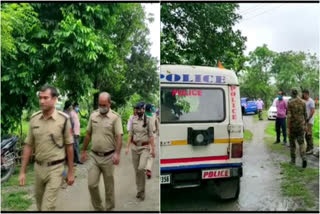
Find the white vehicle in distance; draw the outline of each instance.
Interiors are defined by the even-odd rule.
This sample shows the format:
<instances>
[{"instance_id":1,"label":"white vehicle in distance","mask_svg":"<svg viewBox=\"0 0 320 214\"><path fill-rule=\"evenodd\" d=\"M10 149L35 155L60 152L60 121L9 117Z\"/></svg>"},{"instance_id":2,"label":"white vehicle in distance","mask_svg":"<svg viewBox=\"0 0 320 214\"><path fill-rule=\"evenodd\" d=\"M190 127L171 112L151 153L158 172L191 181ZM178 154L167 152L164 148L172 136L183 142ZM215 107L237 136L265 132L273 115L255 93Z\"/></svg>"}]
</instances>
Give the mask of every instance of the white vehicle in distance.
<instances>
[{"instance_id":1,"label":"white vehicle in distance","mask_svg":"<svg viewBox=\"0 0 320 214\"><path fill-rule=\"evenodd\" d=\"M275 120L277 115L276 101L278 100L278 97L274 99L273 102L272 107L271 105L268 111L268 120ZM283 98L288 105L288 101L292 98L289 96L283 96Z\"/></svg>"}]
</instances>

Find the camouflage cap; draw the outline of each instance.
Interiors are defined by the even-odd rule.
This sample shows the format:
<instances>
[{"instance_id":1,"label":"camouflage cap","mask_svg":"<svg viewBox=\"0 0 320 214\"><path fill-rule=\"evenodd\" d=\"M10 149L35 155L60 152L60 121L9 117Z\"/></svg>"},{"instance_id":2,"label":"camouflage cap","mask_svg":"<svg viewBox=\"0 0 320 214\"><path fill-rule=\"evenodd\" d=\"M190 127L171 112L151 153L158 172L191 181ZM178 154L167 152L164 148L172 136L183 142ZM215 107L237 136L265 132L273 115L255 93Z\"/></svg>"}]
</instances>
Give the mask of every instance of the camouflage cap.
<instances>
[{"instance_id":1,"label":"camouflage cap","mask_svg":"<svg viewBox=\"0 0 320 214\"><path fill-rule=\"evenodd\" d=\"M298 94L298 90L296 88L292 88L291 91L291 95L293 96L297 96Z\"/></svg>"}]
</instances>

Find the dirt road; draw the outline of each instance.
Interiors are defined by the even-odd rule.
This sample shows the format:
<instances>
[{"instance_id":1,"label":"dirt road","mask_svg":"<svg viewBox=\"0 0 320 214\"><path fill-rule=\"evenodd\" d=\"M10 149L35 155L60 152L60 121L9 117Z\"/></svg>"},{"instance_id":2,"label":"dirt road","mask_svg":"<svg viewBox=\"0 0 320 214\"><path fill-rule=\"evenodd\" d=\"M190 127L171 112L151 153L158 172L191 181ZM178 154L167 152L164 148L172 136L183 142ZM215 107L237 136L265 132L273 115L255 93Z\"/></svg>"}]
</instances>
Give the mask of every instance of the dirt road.
<instances>
[{"instance_id":1,"label":"dirt road","mask_svg":"<svg viewBox=\"0 0 320 214\"><path fill-rule=\"evenodd\" d=\"M131 152L126 155L124 154L124 146L121 153L120 165L116 167L114 176L115 182L115 207L114 211L159 211L160 207L159 202L159 156L158 151L154 162L152 179L146 181L146 198L142 202L136 199L136 188L134 171L131 160ZM61 190L58 197L56 211L92 211L94 210L91 204L87 180L87 161L85 164L76 166L76 173L77 176L74 185ZM102 176L100 182L100 192L103 203L104 203L104 186ZM28 210L36 210L35 204Z\"/></svg>"},{"instance_id":2,"label":"dirt road","mask_svg":"<svg viewBox=\"0 0 320 214\"><path fill-rule=\"evenodd\" d=\"M290 208L294 208L294 203L288 199L281 196L280 187L280 169L278 165L274 163L273 158L264 142L264 131L268 121L262 121L256 122L253 120L253 116L244 116L244 126L254 134L251 142L245 142L244 145L243 168L243 176L241 179L241 190L238 200L232 201L222 201L208 196L202 188L193 188L167 191L161 193L161 209L164 211L286 211Z\"/></svg>"}]
</instances>

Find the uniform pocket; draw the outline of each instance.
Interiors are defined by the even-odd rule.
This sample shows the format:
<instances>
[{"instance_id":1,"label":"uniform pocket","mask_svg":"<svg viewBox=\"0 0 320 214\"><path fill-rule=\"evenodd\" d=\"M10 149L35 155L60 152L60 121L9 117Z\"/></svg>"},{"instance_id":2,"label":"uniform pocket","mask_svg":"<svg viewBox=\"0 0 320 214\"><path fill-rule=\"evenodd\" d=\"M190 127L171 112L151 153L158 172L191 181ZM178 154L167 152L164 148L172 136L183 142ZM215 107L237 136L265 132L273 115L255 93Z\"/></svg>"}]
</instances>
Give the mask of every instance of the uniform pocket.
<instances>
[{"instance_id":1,"label":"uniform pocket","mask_svg":"<svg viewBox=\"0 0 320 214\"><path fill-rule=\"evenodd\" d=\"M113 135L113 128L112 124L108 123L104 123L102 127L103 127L103 133L107 135Z\"/></svg>"}]
</instances>

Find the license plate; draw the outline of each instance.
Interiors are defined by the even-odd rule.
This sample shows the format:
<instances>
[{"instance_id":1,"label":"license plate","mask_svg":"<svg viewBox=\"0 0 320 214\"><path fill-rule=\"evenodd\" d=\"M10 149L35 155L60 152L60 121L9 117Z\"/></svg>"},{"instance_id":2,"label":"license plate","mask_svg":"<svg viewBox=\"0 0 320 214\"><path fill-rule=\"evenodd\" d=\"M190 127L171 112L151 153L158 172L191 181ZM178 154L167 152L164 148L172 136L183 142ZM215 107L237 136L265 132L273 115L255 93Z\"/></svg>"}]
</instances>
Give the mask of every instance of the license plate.
<instances>
[{"instance_id":1,"label":"license plate","mask_svg":"<svg viewBox=\"0 0 320 214\"><path fill-rule=\"evenodd\" d=\"M163 184L170 184L171 182L170 175L161 175L160 178L160 183Z\"/></svg>"},{"instance_id":2,"label":"license plate","mask_svg":"<svg viewBox=\"0 0 320 214\"><path fill-rule=\"evenodd\" d=\"M217 169L215 170L202 170L202 179L210 179L221 178L230 177L230 169Z\"/></svg>"}]
</instances>

